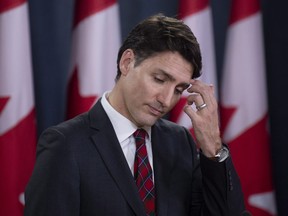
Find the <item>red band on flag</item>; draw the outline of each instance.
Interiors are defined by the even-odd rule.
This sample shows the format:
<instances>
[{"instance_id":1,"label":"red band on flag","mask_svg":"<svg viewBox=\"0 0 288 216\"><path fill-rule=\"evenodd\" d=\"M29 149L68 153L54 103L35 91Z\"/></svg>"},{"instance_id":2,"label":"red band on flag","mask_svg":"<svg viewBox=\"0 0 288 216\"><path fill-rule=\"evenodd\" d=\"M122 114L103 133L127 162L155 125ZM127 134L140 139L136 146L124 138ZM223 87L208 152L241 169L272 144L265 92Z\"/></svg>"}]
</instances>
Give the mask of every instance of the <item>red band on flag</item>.
<instances>
[{"instance_id":1,"label":"red band on flag","mask_svg":"<svg viewBox=\"0 0 288 216\"><path fill-rule=\"evenodd\" d=\"M205 9L205 8L209 6L209 0L180 0L179 13L179 17L182 19L187 16L194 14L200 11Z\"/></svg>"},{"instance_id":2,"label":"red band on flag","mask_svg":"<svg viewBox=\"0 0 288 216\"><path fill-rule=\"evenodd\" d=\"M20 196L23 192L30 177L32 172L35 160L36 142L35 117L35 109L32 109L30 113L20 121L15 127L8 131L4 134L0 135L0 170L1 176L4 177L0 179L0 192L1 190L0 199L1 206L0 211L0 215L8 215L19 216L23 215L23 203L21 204L20 200Z\"/></svg>"},{"instance_id":3,"label":"red band on flag","mask_svg":"<svg viewBox=\"0 0 288 216\"><path fill-rule=\"evenodd\" d=\"M7 103L9 99L9 97L7 97L1 98L0 96L0 116L1 114L1 113Z\"/></svg>"},{"instance_id":4,"label":"red band on flag","mask_svg":"<svg viewBox=\"0 0 288 216\"><path fill-rule=\"evenodd\" d=\"M232 24L236 22L254 14L260 11L260 5L259 1L251 0L233 0L232 2L231 9L230 24Z\"/></svg>"},{"instance_id":5,"label":"red band on flag","mask_svg":"<svg viewBox=\"0 0 288 216\"><path fill-rule=\"evenodd\" d=\"M89 16L106 8L116 3L116 0L82 0L80 1L76 1L75 8L75 13L74 26L75 26L80 22Z\"/></svg>"},{"instance_id":6,"label":"red band on flag","mask_svg":"<svg viewBox=\"0 0 288 216\"><path fill-rule=\"evenodd\" d=\"M27 1L25 0L1 0L0 3L0 13L7 11L20 5L24 3L25 2Z\"/></svg>"},{"instance_id":7,"label":"red band on flag","mask_svg":"<svg viewBox=\"0 0 288 216\"><path fill-rule=\"evenodd\" d=\"M78 70L76 67L75 70L74 70L68 86L68 108L69 108L67 113L68 119L75 117L75 116L87 111L88 110L89 110L94 103L96 101L97 97L96 95L86 96L86 97L81 95L80 92L79 87Z\"/></svg>"}]
</instances>

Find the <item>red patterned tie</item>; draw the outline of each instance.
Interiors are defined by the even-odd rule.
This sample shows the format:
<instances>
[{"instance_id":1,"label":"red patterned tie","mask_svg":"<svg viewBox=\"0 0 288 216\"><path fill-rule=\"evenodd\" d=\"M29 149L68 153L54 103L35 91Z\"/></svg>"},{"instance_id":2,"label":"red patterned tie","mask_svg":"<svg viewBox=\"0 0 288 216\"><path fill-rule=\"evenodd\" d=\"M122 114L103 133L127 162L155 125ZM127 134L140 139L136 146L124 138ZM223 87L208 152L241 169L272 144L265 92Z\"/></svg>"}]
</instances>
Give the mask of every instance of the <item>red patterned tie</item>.
<instances>
[{"instance_id":1,"label":"red patterned tie","mask_svg":"<svg viewBox=\"0 0 288 216\"><path fill-rule=\"evenodd\" d=\"M151 167L149 161L146 148L145 141L146 131L142 129L139 129L135 131L133 135L135 139L136 145L136 150L134 166L134 173L136 184L138 188L138 192L144 204L146 211L146 215L148 216L152 216L156 215L155 212L155 200L154 187L152 175L153 175Z\"/></svg>"}]
</instances>

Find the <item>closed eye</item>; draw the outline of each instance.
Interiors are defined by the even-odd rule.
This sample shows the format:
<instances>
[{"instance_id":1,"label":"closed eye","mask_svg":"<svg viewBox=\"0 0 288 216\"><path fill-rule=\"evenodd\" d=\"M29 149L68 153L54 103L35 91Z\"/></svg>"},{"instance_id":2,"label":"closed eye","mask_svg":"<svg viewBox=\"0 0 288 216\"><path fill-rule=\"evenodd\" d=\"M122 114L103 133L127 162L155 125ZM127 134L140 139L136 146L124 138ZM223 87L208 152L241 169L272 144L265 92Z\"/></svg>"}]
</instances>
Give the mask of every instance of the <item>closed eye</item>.
<instances>
[{"instance_id":1,"label":"closed eye","mask_svg":"<svg viewBox=\"0 0 288 216\"><path fill-rule=\"evenodd\" d=\"M157 77L154 77L154 80L158 83L164 83L166 81L163 79L161 79Z\"/></svg>"},{"instance_id":2,"label":"closed eye","mask_svg":"<svg viewBox=\"0 0 288 216\"><path fill-rule=\"evenodd\" d=\"M182 94L184 90L182 89L177 89L176 87L175 92L177 94L183 95Z\"/></svg>"}]
</instances>

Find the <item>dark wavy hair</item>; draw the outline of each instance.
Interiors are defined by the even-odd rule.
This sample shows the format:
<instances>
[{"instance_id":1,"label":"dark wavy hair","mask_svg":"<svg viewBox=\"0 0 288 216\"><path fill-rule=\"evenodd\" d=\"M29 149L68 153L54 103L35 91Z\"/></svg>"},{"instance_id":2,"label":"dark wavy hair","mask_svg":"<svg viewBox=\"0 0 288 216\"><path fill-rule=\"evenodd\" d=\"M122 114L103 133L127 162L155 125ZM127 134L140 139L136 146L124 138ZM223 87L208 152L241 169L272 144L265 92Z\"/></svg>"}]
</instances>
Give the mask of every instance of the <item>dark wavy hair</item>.
<instances>
[{"instance_id":1,"label":"dark wavy hair","mask_svg":"<svg viewBox=\"0 0 288 216\"><path fill-rule=\"evenodd\" d=\"M193 65L194 70L192 78L196 78L201 75L202 63L202 59L199 44L196 38L189 27L180 20L170 17L165 16L161 14L157 14L148 18L141 22L130 32L120 48L118 53L117 64L117 74L115 79L116 81L121 77L121 72L119 67L119 63L122 55L124 51L128 49L132 49L135 55L135 67L139 65L143 61L148 58L165 51L179 52L181 56L185 58L189 62Z\"/></svg>"}]
</instances>

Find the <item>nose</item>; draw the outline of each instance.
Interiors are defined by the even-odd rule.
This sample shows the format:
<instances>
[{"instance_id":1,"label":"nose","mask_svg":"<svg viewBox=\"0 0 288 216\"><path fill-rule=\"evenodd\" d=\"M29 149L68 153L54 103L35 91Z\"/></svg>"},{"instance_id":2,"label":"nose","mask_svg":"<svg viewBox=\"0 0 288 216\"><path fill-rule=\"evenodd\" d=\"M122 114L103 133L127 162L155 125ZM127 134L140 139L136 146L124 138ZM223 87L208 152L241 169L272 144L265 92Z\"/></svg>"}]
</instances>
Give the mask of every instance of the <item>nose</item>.
<instances>
[{"instance_id":1,"label":"nose","mask_svg":"<svg viewBox=\"0 0 288 216\"><path fill-rule=\"evenodd\" d=\"M164 89L162 89L159 93L157 99L160 104L164 107L168 108L173 104L174 94L174 89L166 88Z\"/></svg>"}]
</instances>

